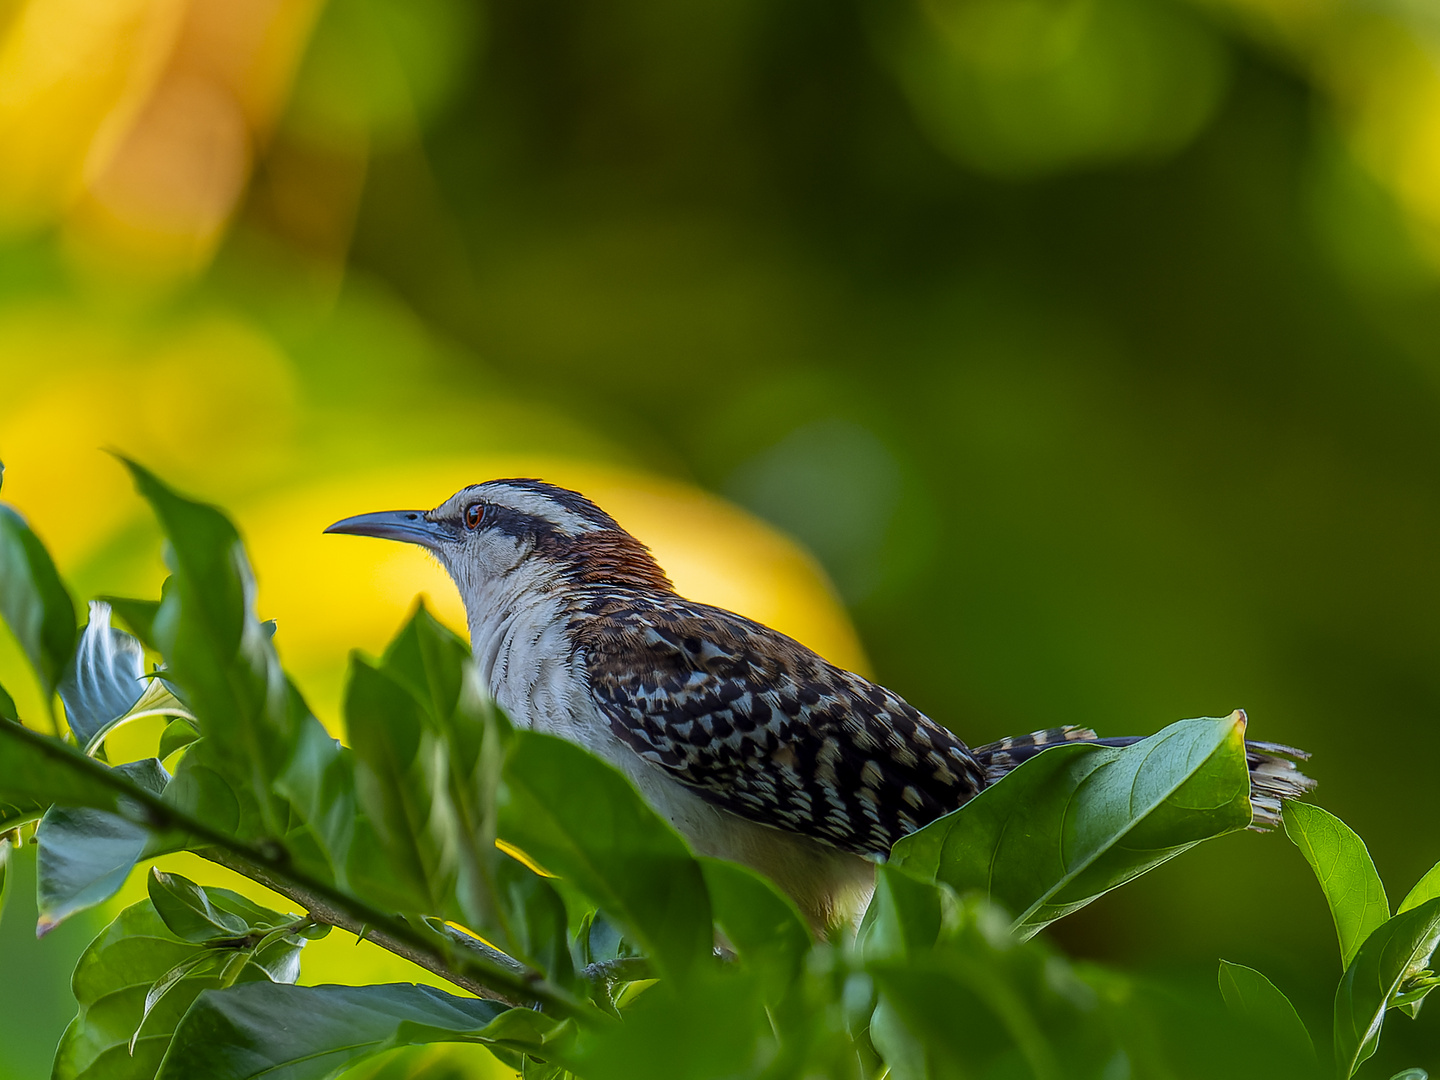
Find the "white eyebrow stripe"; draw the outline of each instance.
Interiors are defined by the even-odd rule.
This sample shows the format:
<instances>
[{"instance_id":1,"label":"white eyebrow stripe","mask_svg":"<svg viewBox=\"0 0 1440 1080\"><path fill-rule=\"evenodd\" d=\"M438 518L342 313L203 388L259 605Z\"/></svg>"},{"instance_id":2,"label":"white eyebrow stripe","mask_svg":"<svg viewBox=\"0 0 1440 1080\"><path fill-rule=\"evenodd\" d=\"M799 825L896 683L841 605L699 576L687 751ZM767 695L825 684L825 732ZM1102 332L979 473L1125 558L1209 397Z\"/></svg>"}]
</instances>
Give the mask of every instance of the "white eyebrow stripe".
<instances>
[{"instance_id":1,"label":"white eyebrow stripe","mask_svg":"<svg viewBox=\"0 0 1440 1080\"><path fill-rule=\"evenodd\" d=\"M540 493L513 488L502 484L493 486L485 484L480 485L477 492L481 498L520 513L546 521L568 535L576 535L601 529L600 525L579 514L565 508Z\"/></svg>"}]
</instances>

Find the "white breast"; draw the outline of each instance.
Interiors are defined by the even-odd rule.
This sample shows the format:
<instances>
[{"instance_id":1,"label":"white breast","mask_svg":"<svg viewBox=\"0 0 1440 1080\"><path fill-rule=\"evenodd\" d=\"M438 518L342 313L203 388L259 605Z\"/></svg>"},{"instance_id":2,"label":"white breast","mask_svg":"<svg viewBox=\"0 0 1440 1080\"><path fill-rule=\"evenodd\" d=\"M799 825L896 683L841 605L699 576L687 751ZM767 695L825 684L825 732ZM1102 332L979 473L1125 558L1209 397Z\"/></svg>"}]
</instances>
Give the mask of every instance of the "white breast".
<instances>
[{"instance_id":1,"label":"white breast","mask_svg":"<svg viewBox=\"0 0 1440 1080\"><path fill-rule=\"evenodd\" d=\"M852 919L868 900L873 884L873 866L865 860L785 830L759 824L714 806L641 757L614 735L592 696L582 656L573 655L560 600L552 595L509 604L497 603L471 624L472 648L484 685L517 726L556 735L583 746L616 767L633 782L645 800L683 836L697 853L737 861L764 873L794 898L818 932L834 922Z\"/></svg>"}]
</instances>

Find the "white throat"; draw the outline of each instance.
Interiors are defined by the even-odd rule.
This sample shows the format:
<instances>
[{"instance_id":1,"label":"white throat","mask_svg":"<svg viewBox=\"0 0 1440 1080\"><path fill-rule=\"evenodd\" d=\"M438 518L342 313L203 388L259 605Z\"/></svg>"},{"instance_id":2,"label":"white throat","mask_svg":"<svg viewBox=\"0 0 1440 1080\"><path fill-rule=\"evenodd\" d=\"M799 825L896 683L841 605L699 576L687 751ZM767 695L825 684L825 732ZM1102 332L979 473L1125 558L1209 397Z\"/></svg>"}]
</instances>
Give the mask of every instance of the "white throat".
<instances>
[{"instance_id":1,"label":"white throat","mask_svg":"<svg viewBox=\"0 0 1440 1080\"><path fill-rule=\"evenodd\" d=\"M526 566L508 574L458 583L466 606L473 654L483 685L518 726L545 730L569 724L575 705L576 679L580 677L571 654L563 592L550 575L538 574Z\"/></svg>"}]
</instances>

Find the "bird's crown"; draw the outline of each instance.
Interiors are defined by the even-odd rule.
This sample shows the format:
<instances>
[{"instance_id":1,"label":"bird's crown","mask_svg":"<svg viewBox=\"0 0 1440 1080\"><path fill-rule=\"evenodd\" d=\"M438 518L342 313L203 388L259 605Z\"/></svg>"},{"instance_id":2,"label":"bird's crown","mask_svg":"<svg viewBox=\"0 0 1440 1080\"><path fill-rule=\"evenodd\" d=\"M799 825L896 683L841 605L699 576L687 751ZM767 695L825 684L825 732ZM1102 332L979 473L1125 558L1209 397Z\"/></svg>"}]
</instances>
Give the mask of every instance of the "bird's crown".
<instances>
[{"instance_id":1,"label":"bird's crown","mask_svg":"<svg viewBox=\"0 0 1440 1080\"><path fill-rule=\"evenodd\" d=\"M557 563L574 583L584 585L612 585L636 588L670 590L671 583L646 546L622 528L610 515L580 493L535 478L515 478L490 481L464 488L431 513L438 519L448 517L469 532L491 532L534 544L531 557Z\"/></svg>"}]
</instances>

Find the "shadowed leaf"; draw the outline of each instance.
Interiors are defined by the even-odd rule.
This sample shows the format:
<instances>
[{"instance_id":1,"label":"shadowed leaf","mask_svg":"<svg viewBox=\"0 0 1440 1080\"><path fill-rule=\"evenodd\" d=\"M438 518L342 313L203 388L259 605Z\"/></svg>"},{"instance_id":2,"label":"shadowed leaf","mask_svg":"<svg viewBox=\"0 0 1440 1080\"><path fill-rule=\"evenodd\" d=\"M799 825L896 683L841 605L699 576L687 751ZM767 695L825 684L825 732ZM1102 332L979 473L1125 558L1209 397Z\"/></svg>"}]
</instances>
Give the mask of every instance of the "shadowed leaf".
<instances>
[{"instance_id":1,"label":"shadowed leaf","mask_svg":"<svg viewBox=\"0 0 1440 1080\"><path fill-rule=\"evenodd\" d=\"M458 841L455 818L445 785L448 775L447 750L424 719L419 701L404 687L357 656L353 656L344 701L347 734L356 760L356 790L360 805L372 823L383 854L393 872L394 900L401 906L427 914L452 916ZM357 846L353 858L374 860L374 854Z\"/></svg>"},{"instance_id":2,"label":"shadowed leaf","mask_svg":"<svg viewBox=\"0 0 1440 1080\"><path fill-rule=\"evenodd\" d=\"M644 801L619 772L577 746L555 737L527 731L516 731L506 760L500 812L501 836L584 892L601 908L626 927L628 936L643 944L660 974L682 980L697 961L710 955L712 936L710 905L699 866L677 834Z\"/></svg>"},{"instance_id":3,"label":"shadowed leaf","mask_svg":"<svg viewBox=\"0 0 1440 1080\"><path fill-rule=\"evenodd\" d=\"M1220 990L1227 1006L1235 1016L1253 1025L1308 1059L1314 1059L1314 1048L1308 1032L1288 998L1261 973L1253 968L1221 960L1218 975Z\"/></svg>"},{"instance_id":4,"label":"shadowed leaf","mask_svg":"<svg viewBox=\"0 0 1440 1080\"><path fill-rule=\"evenodd\" d=\"M154 636L154 622L160 607L160 601L144 600L111 596L100 596L98 600L109 605L114 615L119 617L129 628L132 633L148 648L158 651Z\"/></svg>"},{"instance_id":5,"label":"shadowed leaf","mask_svg":"<svg viewBox=\"0 0 1440 1080\"><path fill-rule=\"evenodd\" d=\"M798 908L766 879L748 868L713 858L699 858L699 862L711 901L715 922L741 961L760 974L769 998L773 1000L787 991L798 978L811 943L810 933Z\"/></svg>"},{"instance_id":6,"label":"shadowed leaf","mask_svg":"<svg viewBox=\"0 0 1440 1080\"><path fill-rule=\"evenodd\" d=\"M1418 1003L1430 988L1427 978L1429 961L1440 940L1440 898L1434 898L1385 922L1368 935L1342 977L1335 998L1335 1055L1341 1078L1347 1078L1375 1052L1388 1008Z\"/></svg>"},{"instance_id":7,"label":"shadowed leaf","mask_svg":"<svg viewBox=\"0 0 1440 1080\"><path fill-rule=\"evenodd\" d=\"M397 1046L450 1041L482 1043L524 1035L534 1040L523 1045L539 1048L538 1027L495 1024L508 1010L495 1002L456 997L426 986L391 984L357 987L335 986L301 987L254 984L203 994L183 1020L171 1051L159 1072L158 1080L249 1080L263 1075L267 1080L327 1080L351 1065Z\"/></svg>"},{"instance_id":8,"label":"shadowed leaf","mask_svg":"<svg viewBox=\"0 0 1440 1080\"><path fill-rule=\"evenodd\" d=\"M148 883L148 893L155 910L172 934L185 941L198 944L243 936L249 929L246 920L216 908L211 903L206 891L181 875L164 873L158 869L152 869Z\"/></svg>"},{"instance_id":9,"label":"shadowed leaf","mask_svg":"<svg viewBox=\"0 0 1440 1080\"><path fill-rule=\"evenodd\" d=\"M181 964L212 951L174 938L147 900L126 909L92 943L79 960L72 983L80 1012L67 1029L56 1054L53 1080L152 1080L181 1018L201 991L221 985L219 972L200 964L195 973L180 979L155 1001L147 1017L145 1005L156 983ZM268 958L247 957L228 975L233 981L245 982L295 976L299 941L282 941ZM226 890L210 890L212 900L218 903Z\"/></svg>"},{"instance_id":10,"label":"shadowed leaf","mask_svg":"<svg viewBox=\"0 0 1440 1080\"><path fill-rule=\"evenodd\" d=\"M9 626L37 675L48 698L58 687L75 645L77 628L74 604L61 581L47 551L22 517L7 505L0 504L0 615Z\"/></svg>"},{"instance_id":11,"label":"shadowed leaf","mask_svg":"<svg viewBox=\"0 0 1440 1080\"><path fill-rule=\"evenodd\" d=\"M0 803L22 808L31 804L79 806L115 811L122 794L111 781L116 778L108 767L85 756L81 751L58 739L40 734L10 720L0 720Z\"/></svg>"},{"instance_id":12,"label":"shadowed leaf","mask_svg":"<svg viewBox=\"0 0 1440 1080\"><path fill-rule=\"evenodd\" d=\"M107 900L117 892L146 849L150 834L143 826L124 817L96 809L55 806L47 811L37 831L38 933L46 933L72 915ZM161 794L170 778L156 759L147 759L118 766L115 771L154 794Z\"/></svg>"}]
</instances>

